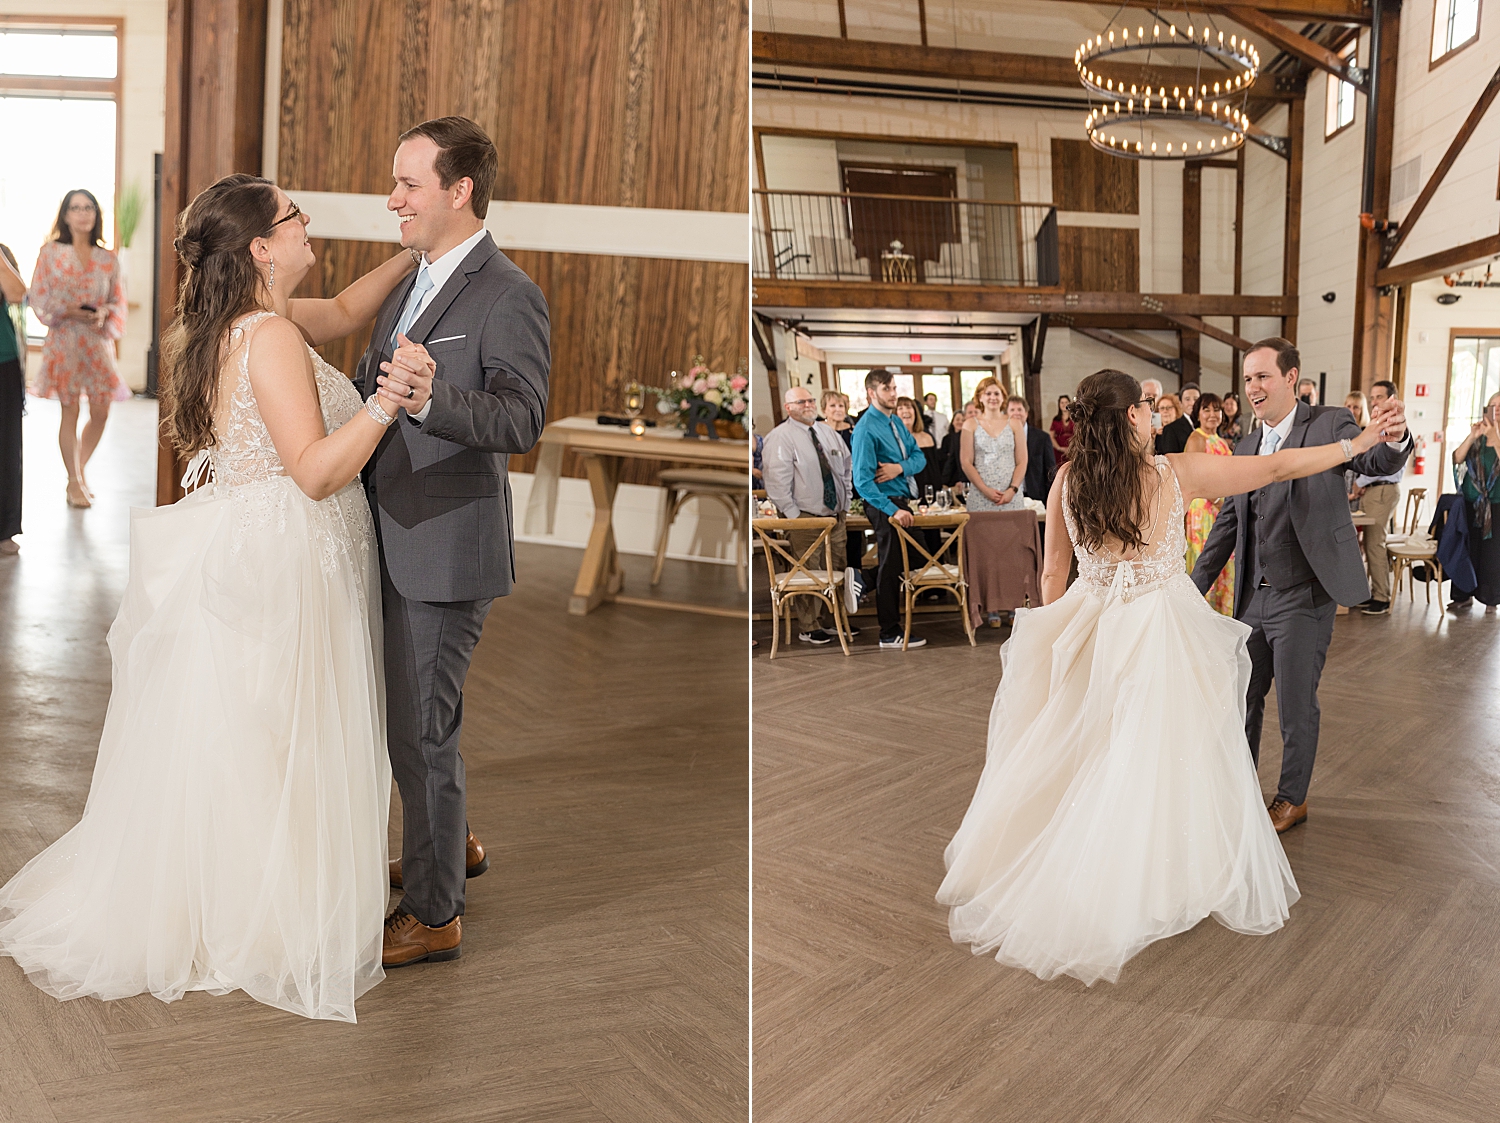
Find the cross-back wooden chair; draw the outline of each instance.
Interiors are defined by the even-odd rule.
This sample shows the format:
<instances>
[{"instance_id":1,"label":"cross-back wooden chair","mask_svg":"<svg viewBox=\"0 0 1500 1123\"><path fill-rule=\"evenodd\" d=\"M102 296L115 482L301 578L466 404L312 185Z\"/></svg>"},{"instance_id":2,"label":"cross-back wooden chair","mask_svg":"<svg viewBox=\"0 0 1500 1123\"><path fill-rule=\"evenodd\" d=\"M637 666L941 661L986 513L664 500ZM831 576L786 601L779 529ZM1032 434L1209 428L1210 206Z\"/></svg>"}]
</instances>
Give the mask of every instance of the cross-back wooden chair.
<instances>
[{"instance_id":1,"label":"cross-back wooden chair","mask_svg":"<svg viewBox=\"0 0 1500 1123\"><path fill-rule=\"evenodd\" d=\"M848 626L842 595L845 572L833 568L831 531L836 524L834 517L804 517L795 519L777 518L758 518L751 521L754 532L762 544L767 562L772 609L773 633L770 659L778 653L782 625L785 620L787 642L791 643L792 601L798 597L814 597L830 609L844 654L849 656ZM783 534L798 530L819 530L817 537L798 555ZM786 568L778 570L778 559Z\"/></svg>"},{"instance_id":2,"label":"cross-back wooden chair","mask_svg":"<svg viewBox=\"0 0 1500 1123\"><path fill-rule=\"evenodd\" d=\"M1425 574L1424 589L1428 605L1432 600L1432 583L1437 582L1439 610L1444 610L1442 587L1443 578L1441 565L1437 560L1437 542L1418 532L1422 508L1426 492L1426 488L1412 488L1407 496L1399 536L1387 540L1386 550L1391 570L1391 583L1392 597L1399 589L1404 575L1410 600L1414 601L1413 565L1423 561Z\"/></svg>"},{"instance_id":3,"label":"cross-back wooden chair","mask_svg":"<svg viewBox=\"0 0 1500 1123\"><path fill-rule=\"evenodd\" d=\"M945 533L937 550L929 552L924 541L912 532L927 528L906 528L893 521L902 553L905 630L902 651L908 650L915 599L923 592L930 590L944 591L954 596L957 601L970 644L976 646L975 634L969 611L967 585L963 559L962 543L969 516L963 512L957 512L954 526L931 527ZM944 561L951 549L954 561Z\"/></svg>"}]
</instances>

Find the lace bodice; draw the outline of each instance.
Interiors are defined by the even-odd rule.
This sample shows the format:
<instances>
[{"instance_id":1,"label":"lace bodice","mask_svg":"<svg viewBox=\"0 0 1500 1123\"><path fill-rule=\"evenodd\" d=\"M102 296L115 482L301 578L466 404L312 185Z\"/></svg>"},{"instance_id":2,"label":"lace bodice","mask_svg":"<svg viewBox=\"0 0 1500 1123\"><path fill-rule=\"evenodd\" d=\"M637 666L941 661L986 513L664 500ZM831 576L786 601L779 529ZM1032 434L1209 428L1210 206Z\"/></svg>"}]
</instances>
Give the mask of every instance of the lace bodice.
<instances>
[{"instance_id":1,"label":"lace bodice","mask_svg":"<svg viewBox=\"0 0 1500 1123\"><path fill-rule=\"evenodd\" d=\"M1164 456L1157 456L1154 463L1165 488L1170 481L1172 500L1163 528L1161 524L1161 499L1157 503L1157 515L1148 531L1148 545L1136 559L1124 560L1103 547L1095 553L1081 545L1071 510L1065 480L1062 498L1063 515L1078 563L1080 580L1101 594L1117 594L1127 601L1174 576L1185 576L1184 556L1186 550L1183 497L1176 476Z\"/></svg>"},{"instance_id":2,"label":"lace bodice","mask_svg":"<svg viewBox=\"0 0 1500 1123\"><path fill-rule=\"evenodd\" d=\"M284 475L285 471L256 403L248 371L249 339L255 328L274 313L260 311L241 318L231 329L228 354L239 353L231 371L224 371L223 378L234 379L223 418L216 430L216 444L208 453L217 484L232 487L262 481ZM310 348L325 432L331 432L350 420L361 406L361 399L347 378Z\"/></svg>"}]
</instances>

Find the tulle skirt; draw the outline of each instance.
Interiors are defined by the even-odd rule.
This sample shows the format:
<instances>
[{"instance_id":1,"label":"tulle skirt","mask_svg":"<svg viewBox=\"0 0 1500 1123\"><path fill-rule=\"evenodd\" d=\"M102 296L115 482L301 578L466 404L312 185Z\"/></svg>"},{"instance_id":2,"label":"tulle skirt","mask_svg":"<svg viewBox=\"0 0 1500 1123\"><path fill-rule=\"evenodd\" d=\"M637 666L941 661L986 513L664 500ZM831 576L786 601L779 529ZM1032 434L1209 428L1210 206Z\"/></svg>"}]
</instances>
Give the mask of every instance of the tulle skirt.
<instances>
[{"instance_id":1,"label":"tulle skirt","mask_svg":"<svg viewBox=\"0 0 1500 1123\"><path fill-rule=\"evenodd\" d=\"M1209 915L1241 934L1266 934L1281 927L1300 892L1265 809L1244 733L1244 705L1249 676L1248 627L1211 610L1186 575L1178 574L1125 601L1079 581L1050 607L1018 612L1012 637L1002 648L1003 677L992 708L985 767L961 827L944 853L948 872L937 899L950 907L951 938L1046 980L1066 973L1086 983L1117 980L1123 964L1148 944L1187 930Z\"/></svg>"},{"instance_id":2,"label":"tulle skirt","mask_svg":"<svg viewBox=\"0 0 1500 1123\"><path fill-rule=\"evenodd\" d=\"M130 580L110 636L114 686L82 820L0 888L0 953L13 957L37 986L60 1000L91 995L105 1000L146 993L171 1002L189 990L244 991L260 1002L309 1017L355 1021L354 1000L380 980L383 916L388 901L387 842L390 778L385 739L378 572L368 505L357 483L316 504L284 476L235 488L203 488L171 507L132 510Z\"/></svg>"}]
</instances>

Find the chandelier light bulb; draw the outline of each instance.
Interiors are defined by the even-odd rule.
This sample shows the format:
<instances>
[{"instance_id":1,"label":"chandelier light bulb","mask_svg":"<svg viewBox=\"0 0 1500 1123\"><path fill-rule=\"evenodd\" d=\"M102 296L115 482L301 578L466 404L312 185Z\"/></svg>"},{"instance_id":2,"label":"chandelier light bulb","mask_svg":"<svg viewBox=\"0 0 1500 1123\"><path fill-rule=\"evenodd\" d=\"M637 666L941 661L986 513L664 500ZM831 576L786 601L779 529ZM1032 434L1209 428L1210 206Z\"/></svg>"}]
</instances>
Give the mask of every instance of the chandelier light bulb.
<instances>
[{"instance_id":1,"label":"chandelier light bulb","mask_svg":"<svg viewBox=\"0 0 1500 1123\"><path fill-rule=\"evenodd\" d=\"M1137 31L1138 39L1144 39L1144 32L1143 27L1138 27Z\"/></svg>"},{"instance_id":2,"label":"chandelier light bulb","mask_svg":"<svg viewBox=\"0 0 1500 1123\"><path fill-rule=\"evenodd\" d=\"M1169 37L1174 37L1177 35L1177 31L1174 25L1169 25Z\"/></svg>"},{"instance_id":3,"label":"chandelier light bulb","mask_svg":"<svg viewBox=\"0 0 1500 1123\"><path fill-rule=\"evenodd\" d=\"M1203 145L1203 141L1199 140L1196 145L1197 151L1202 151Z\"/></svg>"},{"instance_id":4,"label":"chandelier light bulb","mask_svg":"<svg viewBox=\"0 0 1500 1123\"><path fill-rule=\"evenodd\" d=\"M1110 44L1113 44L1115 37L1113 30L1108 33L1108 40Z\"/></svg>"},{"instance_id":5,"label":"chandelier light bulb","mask_svg":"<svg viewBox=\"0 0 1500 1123\"><path fill-rule=\"evenodd\" d=\"M1154 154L1157 150L1157 144L1154 140L1151 145L1151 150Z\"/></svg>"},{"instance_id":6,"label":"chandelier light bulb","mask_svg":"<svg viewBox=\"0 0 1500 1123\"><path fill-rule=\"evenodd\" d=\"M1210 150L1212 151L1216 149L1217 140L1211 139L1210 142Z\"/></svg>"},{"instance_id":7,"label":"chandelier light bulb","mask_svg":"<svg viewBox=\"0 0 1500 1123\"><path fill-rule=\"evenodd\" d=\"M1141 154L1142 150L1142 146L1140 141L1136 141L1136 152Z\"/></svg>"},{"instance_id":8,"label":"chandelier light bulb","mask_svg":"<svg viewBox=\"0 0 1500 1123\"><path fill-rule=\"evenodd\" d=\"M1155 24L1153 28L1153 38L1159 38L1160 34L1160 28L1159 24Z\"/></svg>"},{"instance_id":9,"label":"chandelier light bulb","mask_svg":"<svg viewBox=\"0 0 1500 1123\"><path fill-rule=\"evenodd\" d=\"M1202 98L1197 98L1194 104L1195 111L1201 112L1203 105Z\"/></svg>"}]
</instances>

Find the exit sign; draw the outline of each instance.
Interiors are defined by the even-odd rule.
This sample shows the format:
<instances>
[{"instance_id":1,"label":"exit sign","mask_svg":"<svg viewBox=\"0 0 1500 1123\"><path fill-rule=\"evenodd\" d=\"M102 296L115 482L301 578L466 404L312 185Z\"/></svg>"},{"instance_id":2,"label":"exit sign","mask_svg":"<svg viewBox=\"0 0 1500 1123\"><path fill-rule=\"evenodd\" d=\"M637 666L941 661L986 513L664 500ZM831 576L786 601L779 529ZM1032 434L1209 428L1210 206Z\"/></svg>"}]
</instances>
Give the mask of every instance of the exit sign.
<instances>
[{"instance_id":1,"label":"exit sign","mask_svg":"<svg viewBox=\"0 0 1500 1123\"><path fill-rule=\"evenodd\" d=\"M909 357L909 361L915 363L920 363L922 360L922 356L919 354L910 354Z\"/></svg>"}]
</instances>

